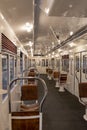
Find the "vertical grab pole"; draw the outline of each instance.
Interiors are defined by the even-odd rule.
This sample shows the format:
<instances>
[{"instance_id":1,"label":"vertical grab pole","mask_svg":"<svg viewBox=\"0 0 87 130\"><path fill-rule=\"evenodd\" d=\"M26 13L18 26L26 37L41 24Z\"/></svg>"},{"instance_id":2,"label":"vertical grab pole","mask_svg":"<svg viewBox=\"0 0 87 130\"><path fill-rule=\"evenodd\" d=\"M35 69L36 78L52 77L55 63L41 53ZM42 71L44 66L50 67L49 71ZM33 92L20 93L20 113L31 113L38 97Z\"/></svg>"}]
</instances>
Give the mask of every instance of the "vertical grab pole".
<instances>
[{"instance_id":1,"label":"vertical grab pole","mask_svg":"<svg viewBox=\"0 0 87 130\"><path fill-rule=\"evenodd\" d=\"M42 130L42 112L40 112L40 116L39 120L40 122L39 126L39 130Z\"/></svg>"}]
</instances>

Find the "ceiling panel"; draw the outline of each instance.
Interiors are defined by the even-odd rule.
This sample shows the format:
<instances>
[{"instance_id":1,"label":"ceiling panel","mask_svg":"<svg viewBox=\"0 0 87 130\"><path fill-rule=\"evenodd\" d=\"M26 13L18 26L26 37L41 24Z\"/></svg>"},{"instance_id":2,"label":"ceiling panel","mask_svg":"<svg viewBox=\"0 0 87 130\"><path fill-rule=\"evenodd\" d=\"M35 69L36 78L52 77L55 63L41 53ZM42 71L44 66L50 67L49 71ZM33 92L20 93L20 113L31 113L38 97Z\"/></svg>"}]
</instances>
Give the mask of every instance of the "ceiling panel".
<instances>
[{"instance_id":1,"label":"ceiling panel","mask_svg":"<svg viewBox=\"0 0 87 130\"><path fill-rule=\"evenodd\" d=\"M14 31L19 40L24 46L26 50L30 51L30 47L25 47L25 46L30 40L33 41L34 41L34 47L35 51L33 52L39 53L40 49L41 51L41 53L45 54L46 50L47 51L54 46L56 46L58 43L57 39L54 37L59 35L59 40L60 38L61 42L68 38L70 35L70 31L76 32L79 29L83 26L87 24L87 0L35 0L35 2L33 5L33 0L0 0L0 10ZM33 29L30 33L23 30L20 28L27 22L34 23L34 32ZM49 12L50 13L46 14L46 9L48 9L49 7ZM53 43L54 41L54 45Z\"/></svg>"}]
</instances>

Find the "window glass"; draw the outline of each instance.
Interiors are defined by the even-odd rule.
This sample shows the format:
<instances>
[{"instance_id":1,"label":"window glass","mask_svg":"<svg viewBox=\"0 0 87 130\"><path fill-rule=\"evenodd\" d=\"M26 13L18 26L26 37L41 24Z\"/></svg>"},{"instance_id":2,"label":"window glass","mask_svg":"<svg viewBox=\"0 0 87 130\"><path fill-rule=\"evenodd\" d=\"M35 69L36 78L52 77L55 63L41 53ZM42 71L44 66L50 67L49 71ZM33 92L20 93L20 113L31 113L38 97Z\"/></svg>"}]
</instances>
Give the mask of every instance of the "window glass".
<instances>
[{"instance_id":1,"label":"window glass","mask_svg":"<svg viewBox=\"0 0 87 130\"><path fill-rule=\"evenodd\" d=\"M42 66L45 66L45 59L42 59Z\"/></svg>"},{"instance_id":2,"label":"window glass","mask_svg":"<svg viewBox=\"0 0 87 130\"><path fill-rule=\"evenodd\" d=\"M22 75L23 67L23 54L24 53L20 52L20 72Z\"/></svg>"},{"instance_id":3,"label":"window glass","mask_svg":"<svg viewBox=\"0 0 87 130\"><path fill-rule=\"evenodd\" d=\"M46 66L48 66L48 59L46 59Z\"/></svg>"},{"instance_id":4,"label":"window glass","mask_svg":"<svg viewBox=\"0 0 87 130\"><path fill-rule=\"evenodd\" d=\"M15 77L17 77L17 58L15 58Z\"/></svg>"},{"instance_id":5,"label":"window glass","mask_svg":"<svg viewBox=\"0 0 87 130\"><path fill-rule=\"evenodd\" d=\"M2 87L3 89L7 89L7 87L9 79L8 66L8 56L6 55L2 55ZM6 95L5 93L3 96L3 99Z\"/></svg>"},{"instance_id":6,"label":"window glass","mask_svg":"<svg viewBox=\"0 0 87 130\"><path fill-rule=\"evenodd\" d=\"M13 80L14 76L14 57L12 56L10 56L10 81Z\"/></svg>"},{"instance_id":7,"label":"window glass","mask_svg":"<svg viewBox=\"0 0 87 130\"><path fill-rule=\"evenodd\" d=\"M63 55L62 58L62 70L68 72L69 72L69 55Z\"/></svg>"},{"instance_id":8,"label":"window glass","mask_svg":"<svg viewBox=\"0 0 87 130\"><path fill-rule=\"evenodd\" d=\"M79 56L76 56L76 60L75 58L76 64L76 68L74 68L78 71L76 72L79 72L80 65L80 61Z\"/></svg>"}]
</instances>

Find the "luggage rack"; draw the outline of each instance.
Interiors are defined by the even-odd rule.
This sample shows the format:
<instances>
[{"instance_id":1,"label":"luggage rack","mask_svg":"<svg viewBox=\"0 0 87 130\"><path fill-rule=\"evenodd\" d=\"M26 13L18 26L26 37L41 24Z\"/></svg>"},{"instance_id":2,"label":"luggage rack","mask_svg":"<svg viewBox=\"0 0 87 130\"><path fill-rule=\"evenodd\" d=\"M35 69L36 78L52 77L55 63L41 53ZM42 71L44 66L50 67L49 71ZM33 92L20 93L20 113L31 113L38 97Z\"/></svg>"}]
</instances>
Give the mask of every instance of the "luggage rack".
<instances>
[{"instance_id":1,"label":"luggage rack","mask_svg":"<svg viewBox=\"0 0 87 130\"><path fill-rule=\"evenodd\" d=\"M42 112L43 104L46 98L48 90L45 82L43 79L37 77L33 77L34 79L39 81L44 89L44 95L43 95L39 104L39 110L37 111L31 111L33 110L29 111L22 111L12 112L11 107L11 97L10 92L11 86L12 86L14 82L24 80L28 80L33 78L31 77L19 77L21 78L16 78L13 80L11 82L8 88L8 95L9 111L9 130L23 130L21 129L30 130L28 129L33 130L42 130Z\"/></svg>"}]
</instances>

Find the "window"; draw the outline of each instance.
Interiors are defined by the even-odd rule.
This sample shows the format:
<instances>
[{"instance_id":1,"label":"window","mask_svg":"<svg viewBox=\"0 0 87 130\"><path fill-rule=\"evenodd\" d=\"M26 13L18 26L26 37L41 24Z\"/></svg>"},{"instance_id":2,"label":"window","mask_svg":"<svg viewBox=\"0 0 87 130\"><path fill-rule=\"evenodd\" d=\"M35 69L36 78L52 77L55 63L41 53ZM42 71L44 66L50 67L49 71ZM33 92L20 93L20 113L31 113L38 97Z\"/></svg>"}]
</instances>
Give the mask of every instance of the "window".
<instances>
[{"instance_id":1,"label":"window","mask_svg":"<svg viewBox=\"0 0 87 130\"><path fill-rule=\"evenodd\" d=\"M42 66L45 66L45 59L42 59Z\"/></svg>"},{"instance_id":2,"label":"window","mask_svg":"<svg viewBox=\"0 0 87 130\"><path fill-rule=\"evenodd\" d=\"M56 66L58 69L59 72L60 70L60 59L56 59Z\"/></svg>"},{"instance_id":3,"label":"window","mask_svg":"<svg viewBox=\"0 0 87 130\"><path fill-rule=\"evenodd\" d=\"M76 56L76 60L75 58L76 64L76 69L78 73L79 71L80 65L80 61L79 56Z\"/></svg>"},{"instance_id":4,"label":"window","mask_svg":"<svg viewBox=\"0 0 87 130\"><path fill-rule=\"evenodd\" d=\"M12 56L10 56L10 81L13 80L14 76L14 57Z\"/></svg>"},{"instance_id":5,"label":"window","mask_svg":"<svg viewBox=\"0 0 87 130\"><path fill-rule=\"evenodd\" d=\"M2 87L3 89L7 89L7 86L9 82L9 78L8 65L8 56L6 55L2 55ZM5 93L3 96L3 99L6 95Z\"/></svg>"},{"instance_id":6,"label":"window","mask_svg":"<svg viewBox=\"0 0 87 130\"><path fill-rule=\"evenodd\" d=\"M83 73L87 73L87 55L83 55Z\"/></svg>"},{"instance_id":7,"label":"window","mask_svg":"<svg viewBox=\"0 0 87 130\"><path fill-rule=\"evenodd\" d=\"M17 58L15 58L15 77L17 77Z\"/></svg>"},{"instance_id":8,"label":"window","mask_svg":"<svg viewBox=\"0 0 87 130\"><path fill-rule=\"evenodd\" d=\"M69 55L63 55L62 58L62 70L68 72L69 72Z\"/></svg>"},{"instance_id":9,"label":"window","mask_svg":"<svg viewBox=\"0 0 87 130\"><path fill-rule=\"evenodd\" d=\"M48 59L46 59L46 66L48 66Z\"/></svg>"},{"instance_id":10,"label":"window","mask_svg":"<svg viewBox=\"0 0 87 130\"><path fill-rule=\"evenodd\" d=\"M24 53L20 52L20 72L22 75L23 67L23 54Z\"/></svg>"}]
</instances>

